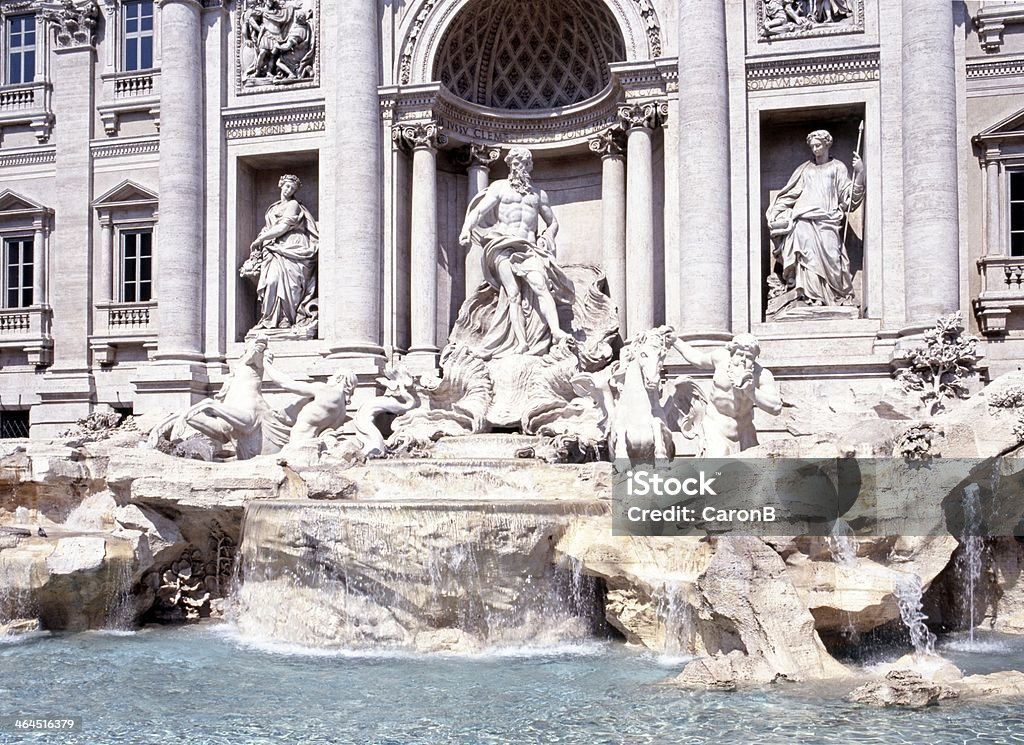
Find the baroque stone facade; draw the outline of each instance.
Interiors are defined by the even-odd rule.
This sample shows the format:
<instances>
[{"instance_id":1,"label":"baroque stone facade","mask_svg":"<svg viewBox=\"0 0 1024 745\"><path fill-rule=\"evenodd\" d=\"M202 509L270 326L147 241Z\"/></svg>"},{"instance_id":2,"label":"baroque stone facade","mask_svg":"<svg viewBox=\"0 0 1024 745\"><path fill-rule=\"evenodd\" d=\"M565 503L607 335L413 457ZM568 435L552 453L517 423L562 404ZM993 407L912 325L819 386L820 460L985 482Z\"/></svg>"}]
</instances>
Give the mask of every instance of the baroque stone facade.
<instances>
[{"instance_id":1,"label":"baroque stone facade","mask_svg":"<svg viewBox=\"0 0 1024 745\"><path fill-rule=\"evenodd\" d=\"M1024 361L1024 190L1021 130L1024 40L1003 30L1024 20L1024 3L851 0L679 0L576 0L518 3L501 0L416 0L406 3L300 0L72 0L0 0L0 238L4 265L0 325L0 428L3 434L53 435L94 411L184 410L218 393L256 330L270 335L275 364L290 380L321 384L344 369L357 373L350 409L375 398L386 364L403 361L414 374L433 373L465 302L482 283L481 244L459 240L468 207L491 183L506 178L511 148L530 147L534 179L558 222L558 265L597 268L617 314L620 345L664 324L699 351L750 333L790 403L867 392L891 375L934 318L960 310L992 377ZM827 277L841 304L794 296L784 310L774 301L787 291L786 264L794 277ZM791 414L769 407L756 412L758 431L783 437ZM663 359L667 372L711 377L673 347ZM809 134L826 130L831 140L823 162L808 154ZM828 200L807 196L822 179L831 180ZM270 385L267 400L285 395Z\"/></svg>"}]
</instances>

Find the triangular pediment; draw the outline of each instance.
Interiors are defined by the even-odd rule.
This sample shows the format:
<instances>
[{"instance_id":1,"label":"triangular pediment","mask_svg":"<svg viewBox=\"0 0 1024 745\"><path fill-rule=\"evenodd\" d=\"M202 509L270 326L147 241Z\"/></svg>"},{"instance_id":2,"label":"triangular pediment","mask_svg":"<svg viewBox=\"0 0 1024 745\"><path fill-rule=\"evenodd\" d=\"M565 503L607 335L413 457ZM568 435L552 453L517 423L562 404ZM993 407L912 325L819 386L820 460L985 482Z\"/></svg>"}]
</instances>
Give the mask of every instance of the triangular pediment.
<instances>
[{"instance_id":1,"label":"triangular pediment","mask_svg":"<svg viewBox=\"0 0 1024 745\"><path fill-rule=\"evenodd\" d=\"M976 137L977 140L1000 140L1015 137L1020 137L1024 138L1024 109L1021 109L979 133Z\"/></svg>"},{"instance_id":2,"label":"triangular pediment","mask_svg":"<svg viewBox=\"0 0 1024 745\"><path fill-rule=\"evenodd\" d=\"M46 209L43 205L39 204L32 200L7 189L0 191L0 212L40 212Z\"/></svg>"},{"instance_id":3,"label":"triangular pediment","mask_svg":"<svg viewBox=\"0 0 1024 745\"><path fill-rule=\"evenodd\" d=\"M158 201L157 194L130 180L126 180L121 183L95 200L94 205L96 207L134 203L150 203Z\"/></svg>"}]
</instances>

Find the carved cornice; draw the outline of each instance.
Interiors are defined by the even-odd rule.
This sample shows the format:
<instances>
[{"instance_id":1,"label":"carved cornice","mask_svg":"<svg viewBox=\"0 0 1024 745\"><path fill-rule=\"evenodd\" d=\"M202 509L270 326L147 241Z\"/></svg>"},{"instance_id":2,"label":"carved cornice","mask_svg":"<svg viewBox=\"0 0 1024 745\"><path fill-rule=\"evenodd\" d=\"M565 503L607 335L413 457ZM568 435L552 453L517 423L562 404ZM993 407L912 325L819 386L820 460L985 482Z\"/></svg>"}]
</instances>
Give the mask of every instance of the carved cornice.
<instances>
[{"instance_id":1,"label":"carved cornice","mask_svg":"<svg viewBox=\"0 0 1024 745\"><path fill-rule=\"evenodd\" d=\"M56 149L52 147L47 149L37 149L28 151L9 153L0 152L0 168L36 165L45 165L55 163L56 157Z\"/></svg>"},{"instance_id":2,"label":"carved cornice","mask_svg":"<svg viewBox=\"0 0 1024 745\"><path fill-rule=\"evenodd\" d=\"M100 11L95 0L47 0L40 5L43 19L55 29L56 49L71 49L92 47L95 43L95 31Z\"/></svg>"},{"instance_id":3,"label":"carved cornice","mask_svg":"<svg viewBox=\"0 0 1024 745\"><path fill-rule=\"evenodd\" d=\"M28 10L32 10L41 11L43 6L42 0L0 0L0 9L5 13L17 13Z\"/></svg>"},{"instance_id":4,"label":"carved cornice","mask_svg":"<svg viewBox=\"0 0 1024 745\"><path fill-rule=\"evenodd\" d=\"M625 130L640 128L656 129L663 124L668 114L668 103L663 101L620 106L618 110L619 121Z\"/></svg>"},{"instance_id":5,"label":"carved cornice","mask_svg":"<svg viewBox=\"0 0 1024 745\"><path fill-rule=\"evenodd\" d=\"M601 156L619 156L623 153L625 146L623 139L623 131L621 127L615 126L607 129L595 137L589 140L589 148L592 152Z\"/></svg>"},{"instance_id":6,"label":"carved cornice","mask_svg":"<svg viewBox=\"0 0 1024 745\"><path fill-rule=\"evenodd\" d=\"M265 111L228 114L223 117L227 139L243 139L257 137L286 135L296 133L321 132L325 130L325 114L323 106L298 106L294 108Z\"/></svg>"},{"instance_id":7,"label":"carved cornice","mask_svg":"<svg viewBox=\"0 0 1024 745\"><path fill-rule=\"evenodd\" d=\"M994 53L999 51L1003 44L1003 35L1007 25L1024 23L1024 2L1012 2L1010 3L986 4L972 19L978 33L980 45L987 53Z\"/></svg>"},{"instance_id":8,"label":"carved cornice","mask_svg":"<svg viewBox=\"0 0 1024 745\"><path fill-rule=\"evenodd\" d=\"M428 121L394 126L391 137L403 147L414 150L419 149L427 149L434 150L448 143L448 137L443 133L443 128L433 121Z\"/></svg>"},{"instance_id":9,"label":"carved cornice","mask_svg":"<svg viewBox=\"0 0 1024 745\"><path fill-rule=\"evenodd\" d=\"M621 89L625 103L644 103L663 98L667 93L677 90L678 62L676 58L665 58L657 61L622 62L610 64L614 84Z\"/></svg>"},{"instance_id":10,"label":"carved cornice","mask_svg":"<svg viewBox=\"0 0 1024 745\"><path fill-rule=\"evenodd\" d=\"M770 90L879 80L879 59L877 51L828 57L816 57L748 63L746 73L747 91Z\"/></svg>"},{"instance_id":11,"label":"carved cornice","mask_svg":"<svg viewBox=\"0 0 1024 745\"><path fill-rule=\"evenodd\" d=\"M159 153L159 140L154 138L150 140L131 142L118 142L107 144L95 145L90 149L93 159L101 159L152 154Z\"/></svg>"},{"instance_id":12,"label":"carved cornice","mask_svg":"<svg viewBox=\"0 0 1024 745\"><path fill-rule=\"evenodd\" d=\"M587 139L617 123L617 108L621 103L621 90L611 85L601 96L579 105L563 108L555 118L547 111L501 111L471 104L455 96L438 84L426 84L401 88L396 87L381 89L381 113L384 124L409 125L429 120L435 121L454 142L465 144L474 143L501 146L520 145L541 148L559 148L586 143Z\"/></svg>"},{"instance_id":13,"label":"carved cornice","mask_svg":"<svg viewBox=\"0 0 1024 745\"><path fill-rule=\"evenodd\" d=\"M979 62L968 62L966 74L967 79L971 80L1024 75L1024 58L1017 57L1012 59L1003 59Z\"/></svg>"}]
</instances>

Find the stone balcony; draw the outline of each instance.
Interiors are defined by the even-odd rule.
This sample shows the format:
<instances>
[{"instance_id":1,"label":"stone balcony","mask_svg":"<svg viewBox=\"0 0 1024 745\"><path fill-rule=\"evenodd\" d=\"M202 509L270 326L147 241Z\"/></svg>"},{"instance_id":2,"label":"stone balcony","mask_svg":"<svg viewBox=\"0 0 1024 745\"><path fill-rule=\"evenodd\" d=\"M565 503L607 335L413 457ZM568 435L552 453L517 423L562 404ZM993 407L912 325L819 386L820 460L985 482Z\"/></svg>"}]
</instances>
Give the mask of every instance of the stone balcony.
<instances>
[{"instance_id":1,"label":"stone balcony","mask_svg":"<svg viewBox=\"0 0 1024 745\"><path fill-rule=\"evenodd\" d=\"M48 142L54 120L51 104L52 86L49 82L40 81L32 83L0 86L0 134L4 127L15 125L26 125L32 130L40 144Z\"/></svg>"},{"instance_id":2,"label":"stone balcony","mask_svg":"<svg viewBox=\"0 0 1024 745\"><path fill-rule=\"evenodd\" d=\"M158 128L159 124L160 96L160 72L158 68L144 71L109 73L102 75L102 103L97 107L107 136L117 136L119 129L120 119L127 113L143 113L153 117Z\"/></svg>"},{"instance_id":3,"label":"stone balcony","mask_svg":"<svg viewBox=\"0 0 1024 745\"><path fill-rule=\"evenodd\" d=\"M982 292L974 301L974 307L981 331L987 335L997 335L1005 333L1007 326L1007 319L1011 313L1024 309L1024 256L987 256L978 260L978 265L982 278Z\"/></svg>"},{"instance_id":4,"label":"stone balcony","mask_svg":"<svg viewBox=\"0 0 1024 745\"><path fill-rule=\"evenodd\" d=\"M118 348L129 346L140 346L148 350L155 348L157 340L157 301L138 303L97 303L94 312L94 334L89 338L94 362L103 365L115 364Z\"/></svg>"},{"instance_id":5,"label":"stone balcony","mask_svg":"<svg viewBox=\"0 0 1024 745\"><path fill-rule=\"evenodd\" d=\"M52 312L49 306L31 306L19 308L0 308L0 350L11 350L25 353L30 364L38 366L49 365L52 361L53 340L51 333Z\"/></svg>"}]
</instances>

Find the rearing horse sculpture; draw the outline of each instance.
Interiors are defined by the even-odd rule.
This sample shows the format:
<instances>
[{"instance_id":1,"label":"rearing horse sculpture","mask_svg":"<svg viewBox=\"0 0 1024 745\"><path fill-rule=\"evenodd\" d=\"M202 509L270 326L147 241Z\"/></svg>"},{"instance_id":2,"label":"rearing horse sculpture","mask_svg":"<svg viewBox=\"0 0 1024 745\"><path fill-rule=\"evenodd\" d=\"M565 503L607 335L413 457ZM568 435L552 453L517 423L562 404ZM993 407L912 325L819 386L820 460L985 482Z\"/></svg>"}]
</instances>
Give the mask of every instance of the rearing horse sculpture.
<instances>
[{"instance_id":1,"label":"rearing horse sculpture","mask_svg":"<svg viewBox=\"0 0 1024 745\"><path fill-rule=\"evenodd\" d=\"M171 440L182 437L189 427L205 435L218 444L234 443L238 460L247 460L263 453L276 452L287 441L288 427L265 401L262 394L263 373L271 368L264 359L269 341L265 335L259 335L248 343L242 355L216 397L204 399L183 413L171 415L150 432L149 445L156 448L157 441L167 434Z\"/></svg>"},{"instance_id":2,"label":"rearing horse sculpture","mask_svg":"<svg viewBox=\"0 0 1024 745\"><path fill-rule=\"evenodd\" d=\"M609 382L616 393L614 407L609 420L609 450L613 459L628 459L631 463L670 459L675 456L675 447L667 421L669 417L662 400L661 376L664 359L671 342L671 328L659 327L645 332L633 339L624 349Z\"/></svg>"}]
</instances>

